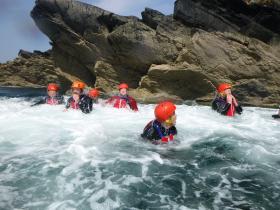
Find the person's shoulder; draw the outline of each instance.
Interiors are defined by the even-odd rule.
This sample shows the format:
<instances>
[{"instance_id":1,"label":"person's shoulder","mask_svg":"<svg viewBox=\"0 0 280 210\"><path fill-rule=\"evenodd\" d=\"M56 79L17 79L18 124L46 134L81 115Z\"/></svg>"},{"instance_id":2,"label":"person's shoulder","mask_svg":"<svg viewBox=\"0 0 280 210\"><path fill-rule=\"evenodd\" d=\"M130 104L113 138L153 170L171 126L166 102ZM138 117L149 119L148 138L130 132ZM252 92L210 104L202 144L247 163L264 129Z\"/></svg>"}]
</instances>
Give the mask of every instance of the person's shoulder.
<instances>
[{"instance_id":1,"label":"person's shoulder","mask_svg":"<svg viewBox=\"0 0 280 210\"><path fill-rule=\"evenodd\" d=\"M160 122L158 120L155 120L151 121L151 122L154 127L161 127L162 126Z\"/></svg>"}]
</instances>

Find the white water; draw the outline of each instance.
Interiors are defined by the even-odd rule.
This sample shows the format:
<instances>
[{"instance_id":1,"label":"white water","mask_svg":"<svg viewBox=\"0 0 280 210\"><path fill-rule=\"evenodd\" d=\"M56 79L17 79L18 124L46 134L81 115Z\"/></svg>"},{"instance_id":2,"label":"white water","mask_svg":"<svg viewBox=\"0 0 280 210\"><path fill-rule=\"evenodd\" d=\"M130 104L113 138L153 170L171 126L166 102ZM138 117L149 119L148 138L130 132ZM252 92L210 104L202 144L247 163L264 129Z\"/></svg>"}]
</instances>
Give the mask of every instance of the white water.
<instances>
[{"instance_id":1,"label":"white water","mask_svg":"<svg viewBox=\"0 0 280 210\"><path fill-rule=\"evenodd\" d=\"M177 109L177 124L179 144L173 145L156 146L142 141L139 137L146 123L153 118L153 111L154 105L141 105L138 113L95 105L94 110L91 114L86 115L78 111L63 112L64 106L52 106L44 105L36 107L28 107L32 103L18 99L0 99L0 209L158 209L250 209L279 209L280 203L280 121L274 120L270 117L276 110L256 108L246 108L243 115L232 119L218 115L208 107L180 105Z\"/></svg>"}]
</instances>

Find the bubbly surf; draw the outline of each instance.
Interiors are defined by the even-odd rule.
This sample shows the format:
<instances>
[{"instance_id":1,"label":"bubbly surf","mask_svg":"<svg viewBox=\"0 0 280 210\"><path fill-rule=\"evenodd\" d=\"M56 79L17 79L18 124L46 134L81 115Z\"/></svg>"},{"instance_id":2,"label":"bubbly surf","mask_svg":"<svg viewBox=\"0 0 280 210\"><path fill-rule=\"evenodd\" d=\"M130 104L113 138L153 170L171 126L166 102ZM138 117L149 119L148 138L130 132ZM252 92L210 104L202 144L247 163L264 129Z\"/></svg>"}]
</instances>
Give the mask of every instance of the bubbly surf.
<instances>
[{"instance_id":1,"label":"bubbly surf","mask_svg":"<svg viewBox=\"0 0 280 210\"><path fill-rule=\"evenodd\" d=\"M171 209L203 209L279 209L280 203L280 121L274 120L270 117L277 110L257 108L245 108L244 114L231 119L219 115L206 106L193 106L181 105L177 107L177 128L179 133L176 144L156 146L141 140L140 135L144 127L153 117L154 105L140 105L140 111L136 113L126 110L119 110L99 105L94 105L94 110L90 115L86 115L78 111L63 112L64 106L52 106L44 105L30 108L31 101L20 99L12 99L2 98L0 105L0 209L46 209L50 210L77 209Z\"/></svg>"}]
</instances>

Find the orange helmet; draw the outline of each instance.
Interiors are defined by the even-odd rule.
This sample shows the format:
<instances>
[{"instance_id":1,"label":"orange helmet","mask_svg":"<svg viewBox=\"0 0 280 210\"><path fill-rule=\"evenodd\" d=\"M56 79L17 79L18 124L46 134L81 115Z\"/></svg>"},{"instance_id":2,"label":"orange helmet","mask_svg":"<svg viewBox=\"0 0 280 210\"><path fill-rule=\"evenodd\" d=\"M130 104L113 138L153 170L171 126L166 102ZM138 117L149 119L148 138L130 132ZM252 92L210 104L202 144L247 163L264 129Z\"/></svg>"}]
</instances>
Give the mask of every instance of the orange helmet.
<instances>
[{"instance_id":1,"label":"orange helmet","mask_svg":"<svg viewBox=\"0 0 280 210\"><path fill-rule=\"evenodd\" d=\"M78 81L74 81L72 84L71 88L73 88L84 89L86 85L84 82Z\"/></svg>"},{"instance_id":2,"label":"orange helmet","mask_svg":"<svg viewBox=\"0 0 280 210\"><path fill-rule=\"evenodd\" d=\"M119 90L122 89L128 89L130 87L125 83L123 83L118 86Z\"/></svg>"},{"instance_id":3,"label":"orange helmet","mask_svg":"<svg viewBox=\"0 0 280 210\"><path fill-rule=\"evenodd\" d=\"M154 112L155 116L158 121L163 122L167 120L175 113L176 107L174 103L166 101L167 102L163 102L157 105Z\"/></svg>"},{"instance_id":4,"label":"orange helmet","mask_svg":"<svg viewBox=\"0 0 280 210\"><path fill-rule=\"evenodd\" d=\"M217 89L218 92L221 93L225 91L226 89L230 89L233 87L229 84L227 83L223 83L219 85Z\"/></svg>"},{"instance_id":5,"label":"orange helmet","mask_svg":"<svg viewBox=\"0 0 280 210\"><path fill-rule=\"evenodd\" d=\"M53 83L49 83L47 87L47 90L50 91L58 91L59 90L59 86L57 84Z\"/></svg>"},{"instance_id":6,"label":"orange helmet","mask_svg":"<svg viewBox=\"0 0 280 210\"><path fill-rule=\"evenodd\" d=\"M100 95L100 91L99 93L98 89L91 89L88 93L89 96L93 98L98 97Z\"/></svg>"}]
</instances>

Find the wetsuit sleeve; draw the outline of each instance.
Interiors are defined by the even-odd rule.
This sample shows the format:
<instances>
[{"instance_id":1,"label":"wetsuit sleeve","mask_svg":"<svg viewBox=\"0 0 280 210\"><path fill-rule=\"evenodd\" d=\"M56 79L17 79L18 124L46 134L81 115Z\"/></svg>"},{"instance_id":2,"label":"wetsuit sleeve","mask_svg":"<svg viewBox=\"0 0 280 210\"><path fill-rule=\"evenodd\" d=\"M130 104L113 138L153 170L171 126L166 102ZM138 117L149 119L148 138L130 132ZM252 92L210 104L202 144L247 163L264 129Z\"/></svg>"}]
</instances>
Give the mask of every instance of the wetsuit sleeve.
<instances>
[{"instance_id":1,"label":"wetsuit sleeve","mask_svg":"<svg viewBox=\"0 0 280 210\"><path fill-rule=\"evenodd\" d=\"M214 111L215 109L215 112L218 108L216 99L215 101L214 99L212 102L212 106L211 106Z\"/></svg>"},{"instance_id":2,"label":"wetsuit sleeve","mask_svg":"<svg viewBox=\"0 0 280 210\"><path fill-rule=\"evenodd\" d=\"M63 96L59 96L58 100L58 104L64 104L65 102L65 101Z\"/></svg>"},{"instance_id":3,"label":"wetsuit sleeve","mask_svg":"<svg viewBox=\"0 0 280 210\"><path fill-rule=\"evenodd\" d=\"M157 134L157 136L156 140L158 140L164 137L163 133L162 133L160 124L156 123L153 123L153 126Z\"/></svg>"},{"instance_id":4,"label":"wetsuit sleeve","mask_svg":"<svg viewBox=\"0 0 280 210\"><path fill-rule=\"evenodd\" d=\"M243 111L243 109L240 105L236 107L236 112L241 115Z\"/></svg>"},{"instance_id":5,"label":"wetsuit sleeve","mask_svg":"<svg viewBox=\"0 0 280 210\"><path fill-rule=\"evenodd\" d=\"M215 110L219 113L223 115L226 115L231 105L232 104L230 104L225 101L221 99L217 99L217 97L212 103L212 109Z\"/></svg>"},{"instance_id":6,"label":"wetsuit sleeve","mask_svg":"<svg viewBox=\"0 0 280 210\"><path fill-rule=\"evenodd\" d=\"M113 97L109 98L106 102L106 104L112 104L115 99L115 97Z\"/></svg>"},{"instance_id":7,"label":"wetsuit sleeve","mask_svg":"<svg viewBox=\"0 0 280 210\"><path fill-rule=\"evenodd\" d=\"M169 131L169 136L170 134L173 135L177 135L177 130L175 126L174 126L170 128Z\"/></svg>"},{"instance_id":8,"label":"wetsuit sleeve","mask_svg":"<svg viewBox=\"0 0 280 210\"><path fill-rule=\"evenodd\" d=\"M271 116L275 119L279 119L280 117L280 115L276 114L277 115L273 115Z\"/></svg>"},{"instance_id":9,"label":"wetsuit sleeve","mask_svg":"<svg viewBox=\"0 0 280 210\"><path fill-rule=\"evenodd\" d=\"M71 100L71 98L69 98L66 103L66 104L65 108L68 109L70 108Z\"/></svg>"},{"instance_id":10,"label":"wetsuit sleeve","mask_svg":"<svg viewBox=\"0 0 280 210\"><path fill-rule=\"evenodd\" d=\"M153 126L153 121L150 121L145 127L142 134L141 135L142 138L146 139L151 141L156 139L157 138L156 136L158 135L155 135L155 130Z\"/></svg>"},{"instance_id":11,"label":"wetsuit sleeve","mask_svg":"<svg viewBox=\"0 0 280 210\"><path fill-rule=\"evenodd\" d=\"M41 105L46 103L46 98L44 99L42 99L34 104L31 105L31 107Z\"/></svg>"},{"instance_id":12,"label":"wetsuit sleeve","mask_svg":"<svg viewBox=\"0 0 280 210\"><path fill-rule=\"evenodd\" d=\"M81 111L86 114L90 113L92 111L92 107L93 105L92 101L89 97L85 96L84 97L81 102L79 106L80 106Z\"/></svg>"}]
</instances>

